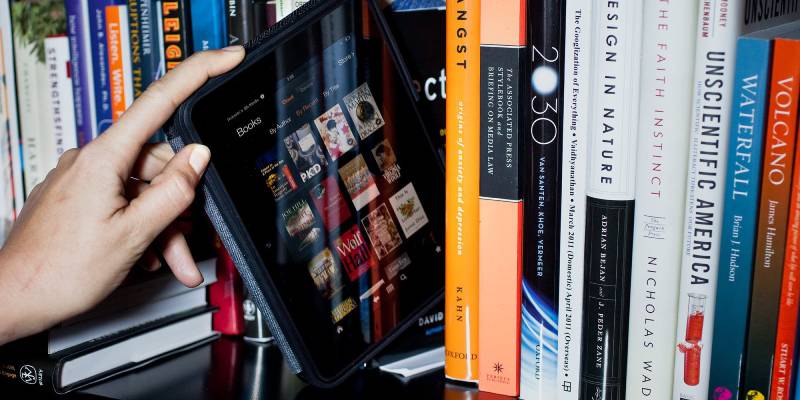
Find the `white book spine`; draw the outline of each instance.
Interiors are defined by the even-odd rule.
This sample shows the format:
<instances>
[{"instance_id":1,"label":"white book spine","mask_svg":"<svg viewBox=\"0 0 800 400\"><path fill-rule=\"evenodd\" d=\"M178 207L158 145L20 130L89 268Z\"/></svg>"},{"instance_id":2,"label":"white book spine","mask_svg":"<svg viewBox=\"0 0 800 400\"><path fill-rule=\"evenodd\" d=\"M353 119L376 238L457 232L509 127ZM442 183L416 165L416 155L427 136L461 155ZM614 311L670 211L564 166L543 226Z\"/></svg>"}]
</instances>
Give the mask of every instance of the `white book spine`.
<instances>
[{"instance_id":1,"label":"white book spine","mask_svg":"<svg viewBox=\"0 0 800 400\"><path fill-rule=\"evenodd\" d=\"M587 195L599 199L626 201L634 199L638 110L642 4L638 0L626 3L602 2L602 7L596 7L593 14L592 73L592 96L589 144L588 149L588 168Z\"/></svg>"},{"instance_id":2,"label":"white book spine","mask_svg":"<svg viewBox=\"0 0 800 400\"><path fill-rule=\"evenodd\" d=\"M77 147L77 135L74 106L73 88L68 69L70 60L69 39L65 36L45 38L45 51L48 74L50 108L53 118L53 137L56 157L60 157L65 151Z\"/></svg>"},{"instance_id":3,"label":"white book spine","mask_svg":"<svg viewBox=\"0 0 800 400\"><path fill-rule=\"evenodd\" d=\"M125 108L127 109L132 103L134 99L133 90L133 74L131 56L131 48L128 10L127 6L121 5L119 6L120 26L120 32L122 51L123 79L123 84L125 100Z\"/></svg>"},{"instance_id":4,"label":"white book spine","mask_svg":"<svg viewBox=\"0 0 800 400\"><path fill-rule=\"evenodd\" d=\"M565 23L565 59L563 131L560 242L558 329L557 394L559 400L575 400L579 399L581 330L582 326L584 258L585 236L587 144L589 133L588 117L590 97L592 0L567 0Z\"/></svg>"},{"instance_id":5,"label":"white book spine","mask_svg":"<svg viewBox=\"0 0 800 400\"><path fill-rule=\"evenodd\" d=\"M25 175L24 173L26 197L34 187L42 180L47 172L45 168L43 159L46 146L41 141L40 133L46 128L41 117L41 109L38 98L39 94L38 81L40 77L39 70L42 65L38 62L36 53L32 44L23 42L18 38L14 38L15 44L15 60L17 88L17 101L19 109L20 128L23 148Z\"/></svg>"},{"instance_id":6,"label":"white book spine","mask_svg":"<svg viewBox=\"0 0 800 400\"><path fill-rule=\"evenodd\" d=\"M710 5L703 0L698 7L694 77L691 83L693 92L690 143L683 243L676 337L673 398L692 400L708 398L709 375L720 246L725 179L735 58L736 40L742 30L743 10L744 2L714 2ZM693 334L687 336L687 324Z\"/></svg>"},{"instance_id":7,"label":"white book spine","mask_svg":"<svg viewBox=\"0 0 800 400\"><path fill-rule=\"evenodd\" d=\"M5 93L0 93L6 112L7 120L3 121L7 126L9 133L9 144L11 148L12 173L15 215L18 215L22 208L25 196L23 185L22 147L19 127L18 110L16 101L17 95L15 76L15 68L13 54L13 37L10 13L10 0L1 0L0 5L0 32L2 36L2 66L5 79Z\"/></svg>"},{"instance_id":8,"label":"white book spine","mask_svg":"<svg viewBox=\"0 0 800 400\"><path fill-rule=\"evenodd\" d=\"M648 1L644 6L638 149L631 285L626 392L626 399L670 399L672 395L675 337L683 232L687 168L691 123L687 116L691 114L692 86L694 67L698 0L678 2Z\"/></svg>"}]
</instances>

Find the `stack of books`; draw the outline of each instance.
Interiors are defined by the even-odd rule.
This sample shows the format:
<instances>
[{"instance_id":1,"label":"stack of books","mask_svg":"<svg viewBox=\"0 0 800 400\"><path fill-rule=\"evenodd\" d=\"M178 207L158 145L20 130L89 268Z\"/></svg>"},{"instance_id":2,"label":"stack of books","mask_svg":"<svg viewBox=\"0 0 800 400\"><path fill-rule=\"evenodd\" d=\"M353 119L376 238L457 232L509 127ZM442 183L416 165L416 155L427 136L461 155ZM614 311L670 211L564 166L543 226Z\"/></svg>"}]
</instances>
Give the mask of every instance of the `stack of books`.
<instances>
[{"instance_id":1,"label":"stack of books","mask_svg":"<svg viewBox=\"0 0 800 400\"><path fill-rule=\"evenodd\" d=\"M800 162L796 158L800 48L800 6L798 2L736 1L447 0L446 32L447 223L445 318L446 377L477 384L480 390L530 399L768 399L800 398L796 388L800 241Z\"/></svg>"},{"instance_id":2,"label":"stack of books","mask_svg":"<svg viewBox=\"0 0 800 400\"><path fill-rule=\"evenodd\" d=\"M212 309L208 304L206 287L216 281L216 258L197 263L205 279L201 287L186 288L166 270L161 273L138 271L131 274L125 283L93 310L64 322L43 333L19 340L0 347L0 386L21 389L64 393L116 375L169 355L196 347L217 337L218 333L212 330Z\"/></svg>"}]
</instances>

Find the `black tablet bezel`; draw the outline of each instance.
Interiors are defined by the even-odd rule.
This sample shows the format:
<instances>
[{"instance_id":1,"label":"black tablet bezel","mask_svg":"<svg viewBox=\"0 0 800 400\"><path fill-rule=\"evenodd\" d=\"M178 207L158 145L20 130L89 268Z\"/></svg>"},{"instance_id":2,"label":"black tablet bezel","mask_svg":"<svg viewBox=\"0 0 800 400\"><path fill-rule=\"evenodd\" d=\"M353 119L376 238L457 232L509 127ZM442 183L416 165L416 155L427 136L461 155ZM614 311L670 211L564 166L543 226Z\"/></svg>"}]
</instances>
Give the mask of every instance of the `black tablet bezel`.
<instances>
[{"instance_id":1,"label":"black tablet bezel","mask_svg":"<svg viewBox=\"0 0 800 400\"><path fill-rule=\"evenodd\" d=\"M225 190L220 176L212 162L203 178L202 184L226 221L231 234L250 264L248 271L262 287L256 286L254 282L245 280L249 291L263 297L273 313L289 347L281 350L291 352L300 365L300 375L310 383L323 387L334 386L345 379L360 366L367 362L443 298L444 292L442 288L397 326L395 330L381 341L368 346L362 354L333 376L325 376L320 373L308 351L295 323L283 301L248 233L244 229L239 214ZM240 71L247 69L256 62L261 54L268 53L299 32L305 31L309 25L318 21L347 2L362 2L362 0L313 0L299 9L272 29L246 45L247 53L244 61L231 72L211 80L180 107L173 120L175 130L184 143L202 143L193 126L192 113L195 104L203 97L232 78ZM378 26L379 33L389 49L392 61L399 73L404 88L431 152L435 154L434 146L421 118L416 104L418 97L413 90L410 77L383 15L374 0L366 0L368 8ZM444 167L440 161L438 167L444 183ZM238 269L249 267L237 265Z\"/></svg>"}]
</instances>

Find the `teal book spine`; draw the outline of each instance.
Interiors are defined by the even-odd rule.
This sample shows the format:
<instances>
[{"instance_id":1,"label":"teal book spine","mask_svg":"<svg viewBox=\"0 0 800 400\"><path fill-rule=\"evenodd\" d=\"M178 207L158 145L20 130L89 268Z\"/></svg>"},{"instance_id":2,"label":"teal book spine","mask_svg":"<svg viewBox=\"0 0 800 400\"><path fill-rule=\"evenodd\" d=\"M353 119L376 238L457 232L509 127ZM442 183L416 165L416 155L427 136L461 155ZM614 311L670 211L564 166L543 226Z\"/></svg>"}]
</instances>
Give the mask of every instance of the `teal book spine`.
<instances>
[{"instance_id":1,"label":"teal book spine","mask_svg":"<svg viewBox=\"0 0 800 400\"><path fill-rule=\"evenodd\" d=\"M709 399L740 398L739 388L746 342L746 337L757 228L764 135L770 80L771 40L743 36L738 40L733 103L726 180L720 260L715 315L709 391Z\"/></svg>"}]
</instances>

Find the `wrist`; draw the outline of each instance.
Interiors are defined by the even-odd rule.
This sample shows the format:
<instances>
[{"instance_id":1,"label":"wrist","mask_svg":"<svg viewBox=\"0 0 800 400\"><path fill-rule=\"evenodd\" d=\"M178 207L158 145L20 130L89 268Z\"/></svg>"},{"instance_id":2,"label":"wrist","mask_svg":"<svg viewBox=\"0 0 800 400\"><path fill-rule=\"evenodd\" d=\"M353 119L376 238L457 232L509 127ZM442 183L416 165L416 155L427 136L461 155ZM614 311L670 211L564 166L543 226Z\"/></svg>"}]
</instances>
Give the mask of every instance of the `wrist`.
<instances>
[{"instance_id":1,"label":"wrist","mask_svg":"<svg viewBox=\"0 0 800 400\"><path fill-rule=\"evenodd\" d=\"M33 281L33 268L26 268L29 264L18 254L7 246L0 250L0 312L4 316L0 321L0 345L42 331L53 324L48 315L41 310L44 299L37 299L30 285Z\"/></svg>"}]
</instances>

